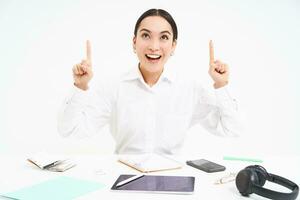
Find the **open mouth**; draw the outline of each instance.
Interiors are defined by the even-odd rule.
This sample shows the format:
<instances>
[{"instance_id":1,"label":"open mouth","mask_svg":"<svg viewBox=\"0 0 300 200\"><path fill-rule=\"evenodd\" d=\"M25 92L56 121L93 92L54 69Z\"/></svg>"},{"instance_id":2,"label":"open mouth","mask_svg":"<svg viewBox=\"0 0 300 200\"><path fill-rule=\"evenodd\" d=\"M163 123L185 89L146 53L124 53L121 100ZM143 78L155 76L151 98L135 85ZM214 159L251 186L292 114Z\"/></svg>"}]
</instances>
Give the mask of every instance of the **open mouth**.
<instances>
[{"instance_id":1,"label":"open mouth","mask_svg":"<svg viewBox=\"0 0 300 200\"><path fill-rule=\"evenodd\" d=\"M147 54L145 55L148 60L153 62L154 61L158 61L161 57L161 55L155 54Z\"/></svg>"}]
</instances>

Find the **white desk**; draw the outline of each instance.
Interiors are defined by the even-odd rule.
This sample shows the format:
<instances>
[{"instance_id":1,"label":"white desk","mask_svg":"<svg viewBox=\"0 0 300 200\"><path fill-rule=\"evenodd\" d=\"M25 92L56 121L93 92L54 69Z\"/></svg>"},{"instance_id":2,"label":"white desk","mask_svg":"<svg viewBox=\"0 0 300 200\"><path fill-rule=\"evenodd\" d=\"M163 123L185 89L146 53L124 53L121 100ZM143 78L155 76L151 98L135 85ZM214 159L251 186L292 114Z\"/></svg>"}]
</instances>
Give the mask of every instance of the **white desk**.
<instances>
[{"instance_id":1,"label":"white desk","mask_svg":"<svg viewBox=\"0 0 300 200\"><path fill-rule=\"evenodd\" d=\"M215 180L231 172L237 172L247 166L255 163L236 161L223 161L221 156L217 157L203 156L183 156L176 159L183 162L187 160L203 158L217 162L226 166L226 172L213 173L209 174L185 165L182 169L151 173L158 175L183 175L196 177L194 194L190 195L159 194L141 193L130 193L109 191L111 187L120 174L137 174L137 171L117 162L118 155L80 156L74 157L77 163L77 166L65 172L51 172L41 170L26 161L26 157L17 155L0 155L1 159L0 174L0 193L11 191L43 181L58 176L69 176L83 179L92 180L105 184L105 187L81 197L77 199L109 199L113 200L124 199L149 199L153 200L170 199L208 199L212 200L227 199L266 199L254 194L248 198L242 197L237 190L234 182L229 183L222 185L214 185ZM270 172L287 178L295 182L300 185L300 156L288 157L278 157L274 156L263 159L265 161L261 164ZM266 187L270 189L275 189L284 192L289 192L289 190L277 185L270 183L266 183ZM98 170L103 170L106 174L97 173Z\"/></svg>"}]
</instances>

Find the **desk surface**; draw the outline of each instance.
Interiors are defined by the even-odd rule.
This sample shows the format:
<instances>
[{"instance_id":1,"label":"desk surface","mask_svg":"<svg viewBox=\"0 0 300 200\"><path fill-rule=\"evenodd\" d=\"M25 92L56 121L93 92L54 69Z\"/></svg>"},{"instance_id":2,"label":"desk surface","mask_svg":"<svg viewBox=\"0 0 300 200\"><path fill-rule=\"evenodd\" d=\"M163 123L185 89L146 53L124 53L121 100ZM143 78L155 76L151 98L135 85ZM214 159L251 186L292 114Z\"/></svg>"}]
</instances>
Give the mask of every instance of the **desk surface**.
<instances>
[{"instance_id":1,"label":"desk surface","mask_svg":"<svg viewBox=\"0 0 300 200\"><path fill-rule=\"evenodd\" d=\"M266 199L254 194L248 198L242 197L237 190L234 182L221 185L215 185L214 182L218 179L232 172L237 172L247 166L256 163L237 161L227 161L215 156L211 157L207 156L203 157L187 156L176 157L177 160L183 162L194 159L203 158L225 165L227 169L223 172L211 173L206 173L186 165L181 169L160 172L150 173L157 175L173 175L192 176L196 177L194 194L190 195L159 194L139 193L132 193L116 192L109 190L120 174L138 174L139 172L127 166L117 162L118 155L113 155L73 156L77 166L65 172L51 172L41 170L26 161L27 157L18 155L1 155L0 178L0 193L11 191L59 176L67 176L89 180L93 180L105 184L105 187L83 196L77 199L99 199L104 197L116 200L121 199L165 199L231 199ZM300 156L286 157L273 156L265 159L262 165L271 173L283 176L299 184L300 182ZM278 185L266 182L265 187L283 192L288 192L290 191Z\"/></svg>"}]
</instances>

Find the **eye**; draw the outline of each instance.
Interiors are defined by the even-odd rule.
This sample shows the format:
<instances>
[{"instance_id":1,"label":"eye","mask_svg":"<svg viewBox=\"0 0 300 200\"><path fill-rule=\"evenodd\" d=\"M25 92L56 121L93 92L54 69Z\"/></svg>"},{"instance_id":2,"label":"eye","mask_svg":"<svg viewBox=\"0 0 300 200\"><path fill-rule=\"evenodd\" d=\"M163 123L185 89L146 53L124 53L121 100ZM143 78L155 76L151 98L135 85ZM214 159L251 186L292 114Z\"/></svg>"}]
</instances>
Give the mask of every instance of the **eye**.
<instances>
[{"instance_id":1,"label":"eye","mask_svg":"<svg viewBox=\"0 0 300 200\"><path fill-rule=\"evenodd\" d=\"M140 36L142 36L142 38L146 39L150 38L150 35L148 33L144 33Z\"/></svg>"},{"instance_id":2,"label":"eye","mask_svg":"<svg viewBox=\"0 0 300 200\"><path fill-rule=\"evenodd\" d=\"M168 35L163 35L162 34L161 39L166 40L167 40L169 39Z\"/></svg>"}]
</instances>

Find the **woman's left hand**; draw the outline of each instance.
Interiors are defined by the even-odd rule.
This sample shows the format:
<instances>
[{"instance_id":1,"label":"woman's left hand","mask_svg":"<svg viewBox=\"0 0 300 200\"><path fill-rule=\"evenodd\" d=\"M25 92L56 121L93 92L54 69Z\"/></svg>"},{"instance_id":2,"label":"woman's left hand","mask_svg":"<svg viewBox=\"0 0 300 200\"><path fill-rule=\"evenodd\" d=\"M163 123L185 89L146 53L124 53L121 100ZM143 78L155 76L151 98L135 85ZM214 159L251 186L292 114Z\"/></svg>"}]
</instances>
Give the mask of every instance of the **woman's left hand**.
<instances>
[{"instance_id":1,"label":"woman's left hand","mask_svg":"<svg viewBox=\"0 0 300 200\"><path fill-rule=\"evenodd\" d=\"M209 46L210 57L209 68L209 73L214 82L214 88L216 88L216 89L224 86L228 84L229 76L229 70L228 65L224 63L219 60L215 60L214 57L214 50L212 41L210 39Z\"/></svg>"}]
</instances>

